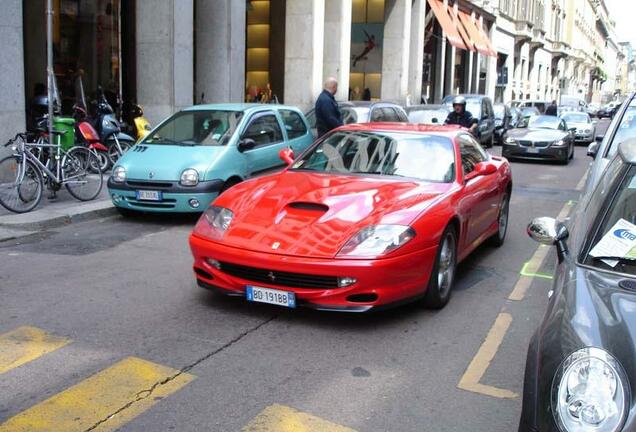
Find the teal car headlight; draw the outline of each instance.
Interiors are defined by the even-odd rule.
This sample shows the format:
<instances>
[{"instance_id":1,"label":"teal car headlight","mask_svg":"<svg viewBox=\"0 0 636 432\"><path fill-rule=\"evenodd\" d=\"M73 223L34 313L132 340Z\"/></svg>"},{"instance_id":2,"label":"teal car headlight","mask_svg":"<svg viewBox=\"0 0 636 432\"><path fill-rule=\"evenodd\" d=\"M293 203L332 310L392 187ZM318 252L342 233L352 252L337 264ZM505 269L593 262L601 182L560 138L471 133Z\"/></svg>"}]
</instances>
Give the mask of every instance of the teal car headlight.
<instances>
[{"instance_id":1,"label":"teal car headlight","mask_svg":"<svg viewBox=\"0 0 636 432\"><path fill-rule=\"evenodd\" d=\"M113 169L113 170L111 178L112 177L113 182L119 183L123 183L126 179L126 170L123 166L118 166Z\"/></svg>"},{"instance_id":2,"label":"teal car headlight","mask_svg":"<svg viewBox=\"0 0 636 432\"><path fill-rule=\"evenodd\" d=\"M616 432L621 430L627 414L630 403L629 392L629 385L624 370L615 358L607 352L599 348L589 347L574 352L561 364L554 378L552 392L552 402L554 415L560 430L564 432Z\"/></svg>"},{"instance_id":3,"label":"teal car headlight","mask_svg":"<svg viewBox=\"0 0 636 432\"><path fill-rule=\"evenodd\" d=\"M183 171L180 178L180 184L184 186L196 186L199 182L199 175L198 171L192 168L188 168Z\"/></svg>"}]
</instances>

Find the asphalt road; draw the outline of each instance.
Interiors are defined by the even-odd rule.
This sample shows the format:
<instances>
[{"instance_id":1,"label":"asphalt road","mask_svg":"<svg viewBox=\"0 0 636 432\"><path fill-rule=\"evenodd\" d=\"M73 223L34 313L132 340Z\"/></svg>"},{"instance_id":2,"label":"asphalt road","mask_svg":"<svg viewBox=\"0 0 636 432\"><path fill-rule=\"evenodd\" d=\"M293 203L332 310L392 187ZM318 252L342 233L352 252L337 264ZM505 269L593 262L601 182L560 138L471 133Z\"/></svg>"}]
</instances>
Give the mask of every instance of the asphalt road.
<instances>
[{"instance_id":1,"label":"asphalt road","mask_svg":"<svg viewBox=\"0 0 636 432\"><path fill-rule=\"evenodd\" d=\"M374 315L348 315L284 309L217 296L195 287L187 238L195 219L166 217L123 218L115 217L69 225L19 242L0 243L0 431L34 430L24 425L37 421L46 430L204 431L468 431L509 432L516 429L521 405L522 380L528 340L543 314L551 281L545 276L520 276L520 272L539 247L525 235L525 226L534 216L555 216L578 198L581 181L589 163L584 147L577 147L574 160L569 166L513 162L514 186L508 237L503 248L483 247L461 265L453 297L445 310L429 311L416 304ZM549 250L543 266L524 270L550 274L555 254Z\"/></svg>"}]
</instances>

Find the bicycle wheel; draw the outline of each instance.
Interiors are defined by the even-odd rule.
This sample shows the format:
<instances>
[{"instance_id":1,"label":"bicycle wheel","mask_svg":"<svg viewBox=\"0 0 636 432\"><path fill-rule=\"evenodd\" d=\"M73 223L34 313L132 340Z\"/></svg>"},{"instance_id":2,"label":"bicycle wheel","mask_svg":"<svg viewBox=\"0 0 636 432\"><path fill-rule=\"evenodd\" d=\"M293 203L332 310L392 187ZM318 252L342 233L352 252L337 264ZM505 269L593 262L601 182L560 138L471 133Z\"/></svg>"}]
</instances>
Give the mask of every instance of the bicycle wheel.
<instances>
[{"instance_id":1,"label":"bicycle wheel","mask_svg":"<svg viewBox=\"0 0 636 432\"><path fill-rule=\"evenodd\" d=\"M41 199L43 187L43 182L41 174L38 168L29 160L23 165L20 158L15 156L8 156L0 161L0 204L8 210L17 213L24 213L33 210L39 203Z\"/></svg>"},{"instance_id":2,"label":"bicycle wheel","mask_svg":"<svg viewBox=\"0 0 636 432\"><path fill-rule=\"evenodd\" d=\"M115 141L116 140L112 140L108 146L108 156L111 166L114 167L120 157L130 149L134 143L129 141L122 140L118 140L119 146L121 149L121 153L119 150Z\"/></svg>"},{"instance_id":3,"label":"bicycle wheel","mask_svg":"<svg viewBox=\"0 0 636 432\"><path fill-rule=\"evenodd\" d=\"M94 152L84 147L73 147L65 155L62 162L62 173L63 177L62 181L70 194L77 199L81 201L88 201L97 197L100 192L103 185L103 174L99 169L95 170L99 165L99 158Z\"/></svg>"}]
</instances>

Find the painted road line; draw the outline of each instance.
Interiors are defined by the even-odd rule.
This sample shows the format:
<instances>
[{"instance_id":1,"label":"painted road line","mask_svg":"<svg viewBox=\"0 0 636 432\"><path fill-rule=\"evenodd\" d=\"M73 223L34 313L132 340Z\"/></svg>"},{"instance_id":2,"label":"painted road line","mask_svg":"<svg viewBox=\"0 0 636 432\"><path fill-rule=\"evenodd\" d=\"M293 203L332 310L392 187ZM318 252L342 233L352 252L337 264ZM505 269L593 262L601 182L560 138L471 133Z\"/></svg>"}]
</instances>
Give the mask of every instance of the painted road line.
<instances>
[{"instance_id":1,"label":"painted road line","mask_svg":"<svg viewBox=\"0 0 636 432\"><path fill-rule=\"evenodd\" d=\"M266 408L260 413L246 426L242 430L242 432L355 432L353 429L330 422L317 417L294 409L283 405L274 404Z\"/></svg>"},{"instance_id":2,"label":"painted road line","mask_svg":"<svg viewBox=\"0 0 636 432\"><path fill-rule=\"evenodd\" d=\"M195 378L192 374L181 373L177 370L134 357L129 357L65 390L9 419L6 423L0 424L0 432L53 431L71 432L92 430L99 431L114 431L151 407L167 396L183 387Z\"/></svg>"},{"instance_id":3,"label":"painted road line","mask_svg":"<svg viewBox=\"0 0 636 432\"><path fill-rule=\"evenodd\" d=\"M480 383L481 378L483 377L495 356L512 321L512 316L507 313L500 313L494 323L484 341L463 375L460 380L457 387L461 389L486 395L499 398L515 398L519 395L511 391Z\"/></svg>"},{"instance_id":4,"label":"painted road line","mask_svg":"<svg viewBox=\"0 0 636 432\"><path fill-rule=\"evenodd\" d=\"M577 184L575 189L579 191L583 190L584 187L586 183L590 170L589 166L580 180Z\"/></svg>"},{"instance_id":5,"label":"painted road line","mask_svg":"<svg viewBox=\"0 0 636 432\"><path fill-rule=\"evenodd\" d=\"M23 326L4 334L0 335L0 374L4 373L8 371L38 358L46 354L54 351L68 344L72 341L66 338L53 335L35 327Z\"/></svg>"}]
</instances>

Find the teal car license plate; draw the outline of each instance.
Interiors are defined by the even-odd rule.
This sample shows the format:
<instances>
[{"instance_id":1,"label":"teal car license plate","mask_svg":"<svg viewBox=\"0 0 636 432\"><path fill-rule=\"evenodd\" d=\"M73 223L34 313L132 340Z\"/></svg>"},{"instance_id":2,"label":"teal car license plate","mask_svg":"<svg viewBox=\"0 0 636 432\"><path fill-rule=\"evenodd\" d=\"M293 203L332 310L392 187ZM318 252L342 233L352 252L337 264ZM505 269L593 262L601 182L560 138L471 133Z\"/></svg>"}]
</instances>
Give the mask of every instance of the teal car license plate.
<instances>
[{"instance_id":1,"label":"teal car license plate","mask_svg":"<svg viewBox=\"0 0 636 432\"><path fill-rule=\"evenodd\" d=\"M264 303L277 305L292 308L296 307L295 293L291 292L259 287L247 285L246 288L246 297L248 301Z\"/></svg>"},{"instance_id":2,"label":"teal car license plate","mask_svg":"<svg viewBox=\"0 0 636 432\"><path fill-rule=\"evenodd\" d=\"M160 191L144 190L138 190L140 191L136 191L136 199L142 201L162 201L162 192Z\"/></svg>"}]
</instances>

